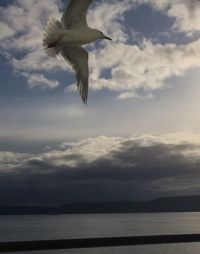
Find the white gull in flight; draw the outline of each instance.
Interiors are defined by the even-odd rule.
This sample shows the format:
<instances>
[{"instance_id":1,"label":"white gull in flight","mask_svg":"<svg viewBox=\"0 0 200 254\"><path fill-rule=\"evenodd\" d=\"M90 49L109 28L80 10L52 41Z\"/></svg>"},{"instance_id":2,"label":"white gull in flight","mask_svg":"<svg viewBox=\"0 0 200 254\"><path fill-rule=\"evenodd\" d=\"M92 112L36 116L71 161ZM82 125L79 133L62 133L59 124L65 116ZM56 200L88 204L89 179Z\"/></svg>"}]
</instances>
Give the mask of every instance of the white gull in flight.
<instances>
[{"instance_id":1,"label":"white gull in flight","mask_svg":"<svg viewBox=\"0 0 200 254\"><path fill-rule=\"evenodd\" d=\"M88 27L86 17L86 13L89 6L93 0L70 0L68 5L64 12L60 22L54 18L49 21L45 30L43 41L44 48L49 56L54 57L58 54L61 53L65 60L71 64L76 73L76 77L77 85L78 89L84 104L87 104L88 90L88 78L89 74L88 61L88 52L81 46L93 42L99 39L106 39L110 40L112 39L104 35L101 31Z\"/></svg>"}]
</instances>

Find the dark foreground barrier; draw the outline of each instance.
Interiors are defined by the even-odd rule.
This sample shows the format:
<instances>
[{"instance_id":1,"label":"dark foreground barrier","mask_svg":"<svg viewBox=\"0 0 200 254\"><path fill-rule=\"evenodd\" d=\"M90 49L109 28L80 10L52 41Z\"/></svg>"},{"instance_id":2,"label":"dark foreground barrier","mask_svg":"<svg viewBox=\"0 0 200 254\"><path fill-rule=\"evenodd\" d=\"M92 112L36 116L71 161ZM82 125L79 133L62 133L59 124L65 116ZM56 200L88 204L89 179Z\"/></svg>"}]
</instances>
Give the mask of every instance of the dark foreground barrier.
<instances>
[{"instance_id":1,"label":"dark foreground barrier","mask_svg":"<svg viewBox=\"0 0 200 254\"><path fill-rule=\"evenodd\" d=\"M164 235L142 236L115 237L101 238L88 238L78 239L56 240L33 241L19 242L5 242L0 243L0 252L12 252L27 251L50 250L68 249L89 248L103 247L124 246L137 245L162 244L177 243L200 242L200 234L183 234L181 235Z\"/></svg>"}]
</instances>

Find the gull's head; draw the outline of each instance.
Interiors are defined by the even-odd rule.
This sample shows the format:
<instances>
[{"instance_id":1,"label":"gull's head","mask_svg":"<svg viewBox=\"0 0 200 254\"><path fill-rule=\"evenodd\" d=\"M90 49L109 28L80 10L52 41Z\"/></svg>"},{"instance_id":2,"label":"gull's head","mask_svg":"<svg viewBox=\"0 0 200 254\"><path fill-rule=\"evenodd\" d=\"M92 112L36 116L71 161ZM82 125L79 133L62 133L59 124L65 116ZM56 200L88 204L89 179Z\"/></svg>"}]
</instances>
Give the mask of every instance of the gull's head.
<instances>
[{"instance_id":1,"label":"gull's head","mask_svg":"<svg viewBox=\"0 0 200 254\"><path fill-rule=\"evenodd\" d=\"M98 39L102 39L111 40L112 42L112 39L104 34L104 33L98 30L95 30L98 36Z\"/></svg>"}]
</instances>

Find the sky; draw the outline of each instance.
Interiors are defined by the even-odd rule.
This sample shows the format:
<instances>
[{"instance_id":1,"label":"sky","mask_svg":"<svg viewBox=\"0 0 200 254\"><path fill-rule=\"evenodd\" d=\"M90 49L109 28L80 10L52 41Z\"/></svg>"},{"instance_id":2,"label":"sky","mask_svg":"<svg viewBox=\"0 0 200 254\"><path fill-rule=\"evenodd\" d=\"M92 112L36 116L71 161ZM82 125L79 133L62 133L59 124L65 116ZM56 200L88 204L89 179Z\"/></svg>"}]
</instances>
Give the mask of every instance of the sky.
<instances>
[{"instance_id":1,"label":"sky","mask_svg":"<svg viewBox=\"0 0 200 254\"><path fill-rule=\"evenodd\" d=\"M163 196L194 195L200 194L200 119L199 115L200 97L200 2L196 0L108 0L94 0L89 9L87 18L89 27L101 30L114 41L99 41L85 46L89 53L89 63L90 73L88 106L83 105L76 89L74 72L61 56L52 59L46 55L42 46L43 33L48 20L53 17L60 20L68 0L0 0L0 6L0 138L0 205L57 205L65 203L84 201L96 202L101 201L134 200L145 200Z\"/></svg>"}]
</instances>

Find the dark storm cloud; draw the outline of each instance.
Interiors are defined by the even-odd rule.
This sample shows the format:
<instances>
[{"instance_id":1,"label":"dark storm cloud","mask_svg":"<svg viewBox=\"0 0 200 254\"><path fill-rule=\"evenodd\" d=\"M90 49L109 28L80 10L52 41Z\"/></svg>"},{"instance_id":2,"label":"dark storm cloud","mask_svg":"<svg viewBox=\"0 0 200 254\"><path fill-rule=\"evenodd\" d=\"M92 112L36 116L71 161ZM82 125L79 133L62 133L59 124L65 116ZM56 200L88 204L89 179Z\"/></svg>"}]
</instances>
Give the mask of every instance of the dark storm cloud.
<instances>
[{"instance_id":1,"label":"dark storm cloud","mask_svg":"<svg viewBox=\"0 0 200 254\"><path fill-rule=\"evenodd\" d=\"M9 160L4 156L4 164L9 161L9 169L5 170L1 167L0 182L0 200L1 204L39 204L43 203L50 204L59 204L65 202L71 202L83 200L90 200L94 201L103 200L115 200L142 199L165 195L186 194L194 193L199 190L198 180L200 177L200 162L198 158L197 153L200 147L199 144L183 143L172 144L152 139L145 144L145 138L136 139L118 138L114 139L104 137L103 142L99 142L103 138L101 137L94 139L89 139L81 143L66 145L66 150L65 148L54 150L35 156L23 157L20 161L18 153L17 162L14 154L10 154ZM3 157L1 153L1 162Z\"/></svg>"}]
</instances>

